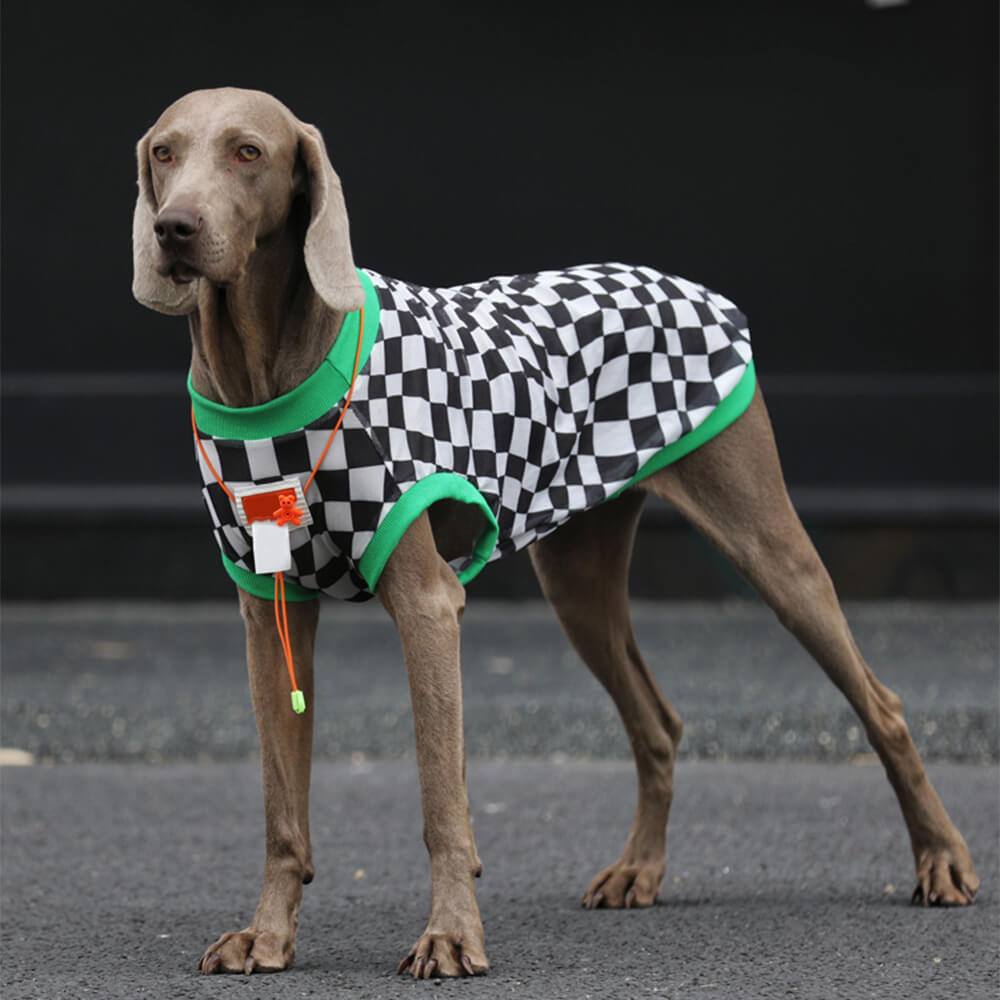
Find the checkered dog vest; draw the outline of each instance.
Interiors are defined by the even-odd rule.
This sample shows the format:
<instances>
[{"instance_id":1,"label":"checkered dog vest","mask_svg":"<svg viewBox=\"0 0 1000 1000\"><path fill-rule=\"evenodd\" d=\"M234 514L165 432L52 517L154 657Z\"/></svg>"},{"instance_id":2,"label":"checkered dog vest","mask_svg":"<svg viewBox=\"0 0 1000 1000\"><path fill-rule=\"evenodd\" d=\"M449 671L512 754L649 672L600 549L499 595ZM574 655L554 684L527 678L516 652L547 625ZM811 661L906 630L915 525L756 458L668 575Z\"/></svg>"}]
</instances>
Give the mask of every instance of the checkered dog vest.
<instances>
[{"instance_id":1,"label":"checkered dog vest","mask_svg":"<svg viewBox=\"0 0 1000 1000\"><path fill-rule=\"evenodd\" d=\"M345 419L306 496L313 524L291 529L292 569L285 574L288 599L309 599L321 591L352 602L372 597L384 565L408 526L424 511L443 498L471 505L482 515L482 530L468 552L451 564L464 584L487 563L541 538L574 514L607 500L708 440L740 415L753 397L755 378L745 317L730 301L696 284L642 267L604 264L508 277L447 289L427 289L359 270L366 296L360 366ZM358 312L350 314L321 368L293 391L264 405L230 409L197 394L189 384L198 436L209 460L230 488L297 477L304 485L329 438L349 387L360 328ZM199 452L203 491L225 567L237 584L260 597L273 598L273 579L255 574L251 541L225 492Z\"/></svg>"}]
</instances>

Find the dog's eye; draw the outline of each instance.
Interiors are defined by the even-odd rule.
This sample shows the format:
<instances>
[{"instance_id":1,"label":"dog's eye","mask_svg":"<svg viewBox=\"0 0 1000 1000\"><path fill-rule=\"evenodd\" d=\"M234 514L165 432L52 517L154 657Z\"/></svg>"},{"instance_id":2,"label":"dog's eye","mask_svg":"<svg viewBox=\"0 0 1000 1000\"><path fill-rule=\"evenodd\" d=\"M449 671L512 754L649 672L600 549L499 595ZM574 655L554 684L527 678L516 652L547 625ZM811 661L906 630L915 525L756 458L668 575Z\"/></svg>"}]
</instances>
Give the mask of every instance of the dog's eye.
<instances>
[{"instance_id":1,"label":"dog's eye","mask_svg":"<svg viewBox=\"0 0 1000 1000\"><path fill-rule=\"evenodd\" d=\"M156 160L162 163L169 162L172 158L170 149L165 146L155 146L152 151Z\"/></svg>"},{"instance_id":2,"label":"dog's eye","mask_svg":"<svg viewBox=\"0 0 1000 1000\"><path fill-rule=\"evenodd\" d=\"M237 153L238 157L245 162L250 162L260 158L261 152L257 147L247 144L239 147Z\"/></svg>"}]
</instances>

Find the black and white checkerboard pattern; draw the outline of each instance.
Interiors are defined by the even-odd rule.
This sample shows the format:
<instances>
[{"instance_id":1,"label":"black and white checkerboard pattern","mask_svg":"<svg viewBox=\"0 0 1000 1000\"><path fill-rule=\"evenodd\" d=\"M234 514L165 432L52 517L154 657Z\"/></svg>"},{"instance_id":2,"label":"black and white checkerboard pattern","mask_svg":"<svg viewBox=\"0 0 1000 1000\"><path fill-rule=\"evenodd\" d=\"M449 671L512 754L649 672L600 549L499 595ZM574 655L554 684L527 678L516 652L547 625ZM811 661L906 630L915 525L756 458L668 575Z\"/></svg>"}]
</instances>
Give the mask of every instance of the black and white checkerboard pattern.
<instances>
[{"instance_id":1,"label":"black and white checkerboard pattern","mask_svg":"<svg viewBox=\"0 0 1000 1000\"><path fill-rule=\"evenodd\" d=\"M372 595L356 566L393 503L416 482L435 472L455 472L476 487L494 512L500 531L493 559L526 546L576 513L602 502L630 480L650 457L699 425L738 383L752 357L744 315L727 299L692 282L642 267L605 264L508 277L447 289L422 288L369 272L382 308L379 337L359 377L346 419L307 497L315 524L292 533L294 568L285 578L343 599L364 600ZM230 488L250 481L262 483L290 476L308 477L338 415L340 401L331 401L332 411L303 430L273 439L238 441L202 436L206 450ZM237 524L229 500L201 461L207 500L221 550L240 567L253 571L249 537Z\"/></svg>"}]
</instances>

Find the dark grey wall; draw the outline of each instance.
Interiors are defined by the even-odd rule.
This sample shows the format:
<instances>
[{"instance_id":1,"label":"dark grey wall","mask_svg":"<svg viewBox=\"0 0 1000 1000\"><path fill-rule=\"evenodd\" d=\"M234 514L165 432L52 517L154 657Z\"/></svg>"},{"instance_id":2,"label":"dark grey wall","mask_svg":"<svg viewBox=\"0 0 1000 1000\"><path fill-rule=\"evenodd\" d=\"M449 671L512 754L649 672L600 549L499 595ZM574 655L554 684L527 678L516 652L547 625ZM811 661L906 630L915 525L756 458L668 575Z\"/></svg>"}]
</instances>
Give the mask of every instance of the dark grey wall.
<instances>
[{"instance_id":1,"label":"dark grey wall","mask_svg":"<svg viewBox=\"0 0 1000 1000\"><path fill-rule=\"evenodd\" d=\"M133 143L167 103L191 88L233 83L270 90L323 130L347 194L359 263L433 284L593 259L641 260L700 279L741 303L759 329L766 371L977 372L995 367L995 5L987 0L919 0L898 9L873 10L862 2L662 3L651 16L620 6L539 5L524 15L505 14L503 5L454 5L458 13L435 17L425 5L175 2L155 12L101 19L101 4L52 9L42 4L10 4L4 10L4 364L7 371L176 371L185 361L183 324L160 323L130 303L128 236L134 186Z\"/></svg>"},{"instance_id":2,"label":"dark grey wall","mask_svg":"<svg viewBox=\"0 0 1000 1000\"><path fill-rule=\"evenodd\" d=\"M269 90L322 130L346 191L357 263L432 285L599 259L645 262L699 280L736 300L750 317L759 368L792 487L819 511L838 506L888 515L913 505L951 514L992 513L996 469L997 265L996 4L990 0L920 0L883 10L859 0L833 2L679 3L587 9L578 5L449 5L446 13L429 4L210 3L176 0L165 7L5 5L3 28L3 466L7 523L71 496L75 511L92 511L120 501L134 512L158 505L197 511L182 381L189 355L185 323L145 311L131 300L130 222L134 196L134 143L167 103L192 88L232 84Z\"/></svg>"}]
</instances>

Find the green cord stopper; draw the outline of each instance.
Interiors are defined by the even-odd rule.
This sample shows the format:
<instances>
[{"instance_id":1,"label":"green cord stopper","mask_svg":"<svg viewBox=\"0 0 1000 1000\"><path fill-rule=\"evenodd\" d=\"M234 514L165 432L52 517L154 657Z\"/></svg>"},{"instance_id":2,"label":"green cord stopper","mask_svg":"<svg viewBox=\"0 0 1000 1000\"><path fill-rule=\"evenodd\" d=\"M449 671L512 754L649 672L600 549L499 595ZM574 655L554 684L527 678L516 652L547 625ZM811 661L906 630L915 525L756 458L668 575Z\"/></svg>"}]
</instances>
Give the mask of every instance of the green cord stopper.
<instances>
[{"instance_id":1,"label":"green cord stopper","mask_svg":"<svg viewBox=\"0 0 1000 1000\"><path fill-rule=\"evenodd\" d=\"M305 696L301 690L296 690L291 692L291 701L293 709L297 715L305 712L306 706Z\"/></svg>"}]
</instances>

